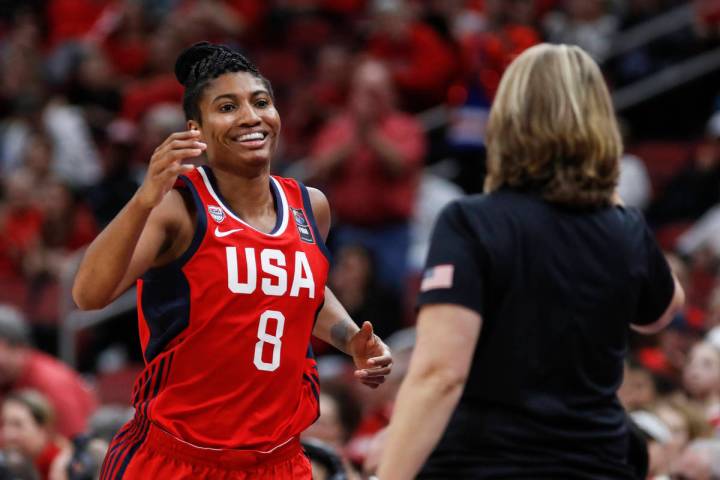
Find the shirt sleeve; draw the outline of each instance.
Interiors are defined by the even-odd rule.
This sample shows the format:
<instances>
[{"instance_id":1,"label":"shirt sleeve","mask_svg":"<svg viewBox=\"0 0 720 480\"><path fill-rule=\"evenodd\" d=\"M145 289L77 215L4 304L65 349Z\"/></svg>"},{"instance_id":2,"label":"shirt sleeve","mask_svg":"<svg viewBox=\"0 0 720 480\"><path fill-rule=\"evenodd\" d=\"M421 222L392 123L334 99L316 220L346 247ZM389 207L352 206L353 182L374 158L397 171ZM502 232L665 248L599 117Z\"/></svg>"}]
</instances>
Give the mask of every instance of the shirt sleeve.
<instances>
[{"instance_id":1,"label":"shirt sleeve","mask_svg":"<svg viewBox=\"0 0 720 480\"><path fill-rule=\"evenodd\" d=\"M667 261L663 253L658 246L654 236L643 220L643 243L645 255L643 260L645 274L642 280L637 318L631 323L638 325L647 325L657 321L666 310L673 298L675 288L674 279Z\"/></svg>"},{"instance_id":2,"label":"shirt sleeve","mask_svg":"<svg viewBox=\"0 0 720 480\"><path fill-rule=\"evenodd\" d=\"M452 202L440 214L433 230L431 242L420 288L418 307L429 304L449 303L463 306L482 314L484 305L484 281L483 277L485 252L476 235L470 228L467 219L458 202Z\"/></svg>"}]
</instances>

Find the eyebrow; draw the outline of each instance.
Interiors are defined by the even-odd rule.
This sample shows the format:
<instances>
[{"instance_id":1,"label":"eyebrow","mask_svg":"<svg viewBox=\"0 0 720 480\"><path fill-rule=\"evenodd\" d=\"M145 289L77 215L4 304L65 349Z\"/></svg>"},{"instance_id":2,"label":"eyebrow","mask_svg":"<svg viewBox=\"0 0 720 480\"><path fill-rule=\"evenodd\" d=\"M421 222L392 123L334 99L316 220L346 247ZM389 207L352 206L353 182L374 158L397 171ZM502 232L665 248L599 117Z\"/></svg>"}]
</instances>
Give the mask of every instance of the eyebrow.
<instances>
[{"instance_id":1,"label":"eyebrow","mask_svg":"<svg viewBox=\"0 0 720 480\"><path fill-rule=\"evenodd\" d=\"M225 93L217 96L213 99L213 103L221 99L226 98L232 100L237 100L237 95L233 93ZM261 90L256 90L251 93L250 96L253 97L264 94L270 96L270 92L264 89L259 89Z\"/></svg>"}]
</instances>

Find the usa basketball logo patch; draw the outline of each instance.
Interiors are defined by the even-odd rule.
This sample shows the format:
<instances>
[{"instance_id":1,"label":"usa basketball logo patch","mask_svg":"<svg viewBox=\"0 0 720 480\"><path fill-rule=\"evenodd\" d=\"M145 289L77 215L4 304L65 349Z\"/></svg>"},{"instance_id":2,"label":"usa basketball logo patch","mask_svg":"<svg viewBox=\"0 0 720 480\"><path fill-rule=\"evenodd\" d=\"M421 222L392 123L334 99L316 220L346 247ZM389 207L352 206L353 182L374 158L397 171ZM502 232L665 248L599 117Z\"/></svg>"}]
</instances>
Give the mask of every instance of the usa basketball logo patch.
<instances>
[{"instance_id":1,"label":"usa basketball logo patch","mask_svg":"<svg viewBox=\"0 0 720 480\"><path fill-rule=\"evenodd\" d=\"M291 208L300 237L301 240L307 243L314 243L314 240L312 236L311 230L304 213L301 209L297 209Z\"/></svg>"},{"instance_id":2,"label":"usa basketball logo patch","mask_svg":"<svg viewBox=\"0 0 720 480\"><path fill-rule=\"evenodd\" d=\"M220 207L216 206L208 206L208 211L211 216L217 223L221 223L224 220L225 216L224 212Z\"/></svg>"}]
</instances>

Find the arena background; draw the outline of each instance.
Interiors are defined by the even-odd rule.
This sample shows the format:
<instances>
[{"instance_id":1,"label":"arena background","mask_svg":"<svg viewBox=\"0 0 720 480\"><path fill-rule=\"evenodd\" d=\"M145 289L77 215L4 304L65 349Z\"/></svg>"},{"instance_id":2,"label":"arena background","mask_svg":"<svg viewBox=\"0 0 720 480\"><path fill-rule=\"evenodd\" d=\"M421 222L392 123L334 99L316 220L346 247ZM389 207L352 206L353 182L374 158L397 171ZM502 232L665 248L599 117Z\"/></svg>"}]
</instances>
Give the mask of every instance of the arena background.
<instances>
[{"instance_id":1,"label":"arena background","mask_svg":"<svg viewBox=\"0 0 720 480\"><path fill-rule=\"evenodd\" d=\"M632 337L627 374L620 398L651 441L651 467L657 476L681 465L687 444L696 437L717 437L720 426L720 328L720 290L717 276L720 250L720 1L714 0L121 0L0 1L0 302L18 309L30 329L34 347L59 358L80 372L96 394L99 406L87 429L94 437L108 436L127 415L132 383L143 362L138 345L133 291L100 312L78 312L70 296L71 279L84 248L132 195L142 178L152 150L171 132L184 129L180 87L172 73L175 57L184 47L201 40L226 43L245 53L272 83L283 124L282 144L274 159L273 172L300 179L329 193L335 225L329 243L335 257L329 284L358 321L371 320L396 353L396 368L390 381L376 392L365 391L352 381L350 365L329 346L316 344L324 388L322 416L308 434L327 443L360 472L371 473L376 461L377 433L385 425L413 343L413 301L433 220L444 204L462 194L481 192L484 169L483 131L493 95L504 68L521 51L541 41L582 45L601 66L612 92L626 144L619 190L626 204L642 209L688 294L687 307L663 333L646 338ZM360 161L349 175L341 170L324 170L317 158L339 146L344 115L354 115L358 98L396 114L420 133L407 145L408 169L396 189L377 183L377 172ZM355 75L355 65L377 59L393 81ZM366 198L374 199L373 208L351 211ZM0 326L14 315L1 308Z\"/></svg>"}]
</instances>

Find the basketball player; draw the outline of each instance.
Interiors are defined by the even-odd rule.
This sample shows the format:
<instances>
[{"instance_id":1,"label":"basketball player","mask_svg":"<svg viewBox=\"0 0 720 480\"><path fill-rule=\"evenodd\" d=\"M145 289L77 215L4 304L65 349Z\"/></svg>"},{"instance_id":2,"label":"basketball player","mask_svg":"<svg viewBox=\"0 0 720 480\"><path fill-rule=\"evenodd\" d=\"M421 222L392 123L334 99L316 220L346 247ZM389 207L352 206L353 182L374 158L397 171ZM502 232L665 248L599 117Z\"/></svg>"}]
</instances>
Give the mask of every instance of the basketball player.
<instances>
[{"instance_id":1,"label":"basketball player","mask_svg":"<svg viewBox=\"0 0 720 480\"><path fill-rule=\"evenodd\" d=\"M491 110L487 134L489 161L485 195L471 196L448 205L435 226L420 295L417 342L408 373L398 395L378 474L381 480L423 479L636 479L635 468L629 463L630 437L626 416L615 394L621 382L629 328L652 334L668 323L683 303L685 297L639 212L614 199L622 147L608 91L598 66L579 47L543 44L523 52L506 70Z\"/></svg>"},{"instance_id":2,"label":"basketball player","mask_svg":"<svg viewBox=\"0 0 720 480\"><path fill-rule=\"evenodd\" d=\"M281 125L270 84L243 55L223 46L201 43L186 49L177 60L175 74L185 87L184 104L189 130L170 135L153 153L145 180L133 198L89 247L76 277L73 294L78 306L87 309L104 307L137 280L140 337L146 365L132 392L136 416L115 436L104 462L101 479L311 479L310 465L302 450L297 436L318 417L318 374L309 343L311 333L353 356L360 380L373 388L383 382L391 367L390 352L366 322L359 330L325 284L328 270L327 250L324 243L330 224L330 210L324 195L293 180L269 176L270 160L277 145ZM181 162L204 153L209 165L195 168Z\"/></svg>"}]
</instances>

